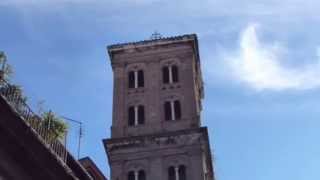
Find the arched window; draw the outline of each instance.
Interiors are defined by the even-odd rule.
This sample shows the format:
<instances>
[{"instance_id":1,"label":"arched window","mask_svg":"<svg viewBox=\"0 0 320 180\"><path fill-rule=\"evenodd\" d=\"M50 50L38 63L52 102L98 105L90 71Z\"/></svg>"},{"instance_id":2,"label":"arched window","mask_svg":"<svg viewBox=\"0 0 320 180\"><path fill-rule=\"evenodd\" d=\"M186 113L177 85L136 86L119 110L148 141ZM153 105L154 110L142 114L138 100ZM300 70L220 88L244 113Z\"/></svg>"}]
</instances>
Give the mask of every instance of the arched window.
<instances>
[{"instance_id":1,"label":"arched window","mask_svg":"<svg viewBox=\"0 0 320 180\"><path fill-rule=\"evenodd\" d=\"M134 171L130 171L128 174L128 180L135 180L135 175Z\"/></svg>"},{"instance_id":2,"label":"arched window","mask_svg":"<svg viewBox=\"0 0 320 180\"><path fill-rule=\"evenodd\" d=\"M138 124L144 124L145 119L145 115L144 106L140 105L138 107Z\"/></svg>"},{"instance_id":3,"label":"arched window","mask_svg":"<svg viewBox=\"0 0 320 180\"><path fill-rule=\"evenodd\" d=\"M174 83L178 82L179 79L178 74L178 67L175 65L174 64L171 68L172 74L172 82L174 82Z\"/></svg>"},{"instance_id":4,"label":"arched window","mask_svg":"<svg viewBox=\"0 0 320 180\"><path fill-rule=\"evenodd\" d=\"M128 87L131 88L135 88L135 75L134 71L130 71L128 74Z\"/></svg>"},{"instance_id":5,"label":"arched window","mask_svg":"<svg viewBox=\"0 0 320 180\"><path fill-rule=\"evenodd\" d=\"M141 70L139 70L138 73L138 87L144 87L144 72Z\"/></svg>"},{"instance_id":6,"label":"arched window","mask_svg":"<svg viewBox=\"0 0 320 180\"><path fill-rule=\"evenodd\" d=\"M134 126L135 124L135 112L134 108L135 110L134 106L130 106L128 110L128 125L130 126Z\"/></svg>"},{"instance_id":7,"label":"arched window","mask_svg":"<svg viewBox=\"0 0 320 180\"><path fill-rule=\"evenodd\" d=\"M128 74L128 87L131 88L137 88L144 87L144 74L143 70L139 70L137 71L130 71Z\"/></svg>"},{"instance_id":8,"label":"arched window","mask_svg":"<svg viewBox=\"0 0 320 180\"><path fill-rule=\"evenodd\" d=\"M138 171L130 171L128 174L128 180L146 180L146 175L144 170L140 170Z\"/></svg>"},{"instance_id":9,"label":"arched window","mask_svg":"<svg viewBox=\"0 0 320 180\"><path fill-rule=\"evenodd\" d=\"M168 66L166 66L162 68L163 79L163 83L165 84L169 83L169 70Z\"/></svg>"},{"instance_id":10,"label":"arched window","mask_svg":"<svg viewBox=\"0 0 320 180\"><path fill-rule=\"evenodd\" d=\"M168 180L187 180L186 177L186 167L183 165L181 165L177 167L171 166L168 168Z\"/></svg>"},{"instance_id":11,"label":"arched window","mask_svg":"<svg viewBox=\"0 0 320 180\"><path fill-rule=\"evenodd\" d=\"M146 180L146 176L144 170L140 170L138 173L138 180Z\"/></svg>"},{"instance_id":12,"label":"arched window","mask_svg":"<svg viewBox=\"0 0 320 180\"><path fill-rule=\"evenodd\" d=\"M184 165L180 165L179 168L178 172L179 176L179 180L186 180L186 167Z\"/></svg>"},{"instance_id":13,"label":"arched window","mask_svg":"<svg viewBox=\"0 0 320 180\"><path fill-rule=\"evenodd\" d=\"M143 105L139 105L137 106L130 106L128 110L128 125L130 126L134 126L141 125L145 123L145 112L144 107Z\"/></svg>"},{"instance_id":14,"label":"arched window","mask_svg":"<svg viewBox=\"0 0 320 180\"><path fill-rule=\"evenodd\" d=\"M177 100L175 100L174 103L174 108L175 116L175 120L177 120L181 119L181 106L179 101Z\"/></svg>"},{"instance_id":15,"label":"arched window","mask_svg":"<svg viewBox=\"0 0 320 180\"><path fill-rule=\"evenodd\" d=\"M172 116L171 113L172 115L171 110L171 105L170 101L166 101L164 105L165 115L165 120L168 121L172 119Z\"/></svg>"},{"instance_id":16,"label":"arched window","mask_svg":"<svg viewBox=\"0 0 320 180\"><path fill-rule=\"evenodd\" d=\"M175 83L179 81L178 68L176 65L168 65L170 66L165 66L162 68L162 72L163 76L162 74L163 83L166 84L171 83Z\"/></svg>"},{"instance_id":17,"label":"arched window","mask_svg":"<svg viewBox=\"0 0 320 180\"><path fill-rule=\"evenodd\" d=\"M181 105L179 100L172 100L168 101L165 101L164 106L164 111L165 119L166 121L177 120L181 119Z\"/></svg>"},{"instance_id":18,"label":"arched window","mask_svg":"<svg viewBox=\"0 0 320 180\"><path fill-rule=\"evenodd\" d=\"M172 166L168 168L168 180L176 180L175 175L175 167Z\"/></svg>"}]
</instances>

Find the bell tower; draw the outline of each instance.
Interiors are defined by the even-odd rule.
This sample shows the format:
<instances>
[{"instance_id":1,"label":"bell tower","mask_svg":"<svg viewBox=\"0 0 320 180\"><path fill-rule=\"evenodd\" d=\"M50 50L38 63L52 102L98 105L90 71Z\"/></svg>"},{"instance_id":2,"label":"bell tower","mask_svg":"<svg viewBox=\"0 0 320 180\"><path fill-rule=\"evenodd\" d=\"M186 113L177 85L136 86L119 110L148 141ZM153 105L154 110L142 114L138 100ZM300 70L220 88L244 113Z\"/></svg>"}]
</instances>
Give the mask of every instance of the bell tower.
<instances>
[{"instance_id":1,"label":"bell tower","mask_svg":"<svg viewBox=\"0 0 320 180\"><path fill-rule=\"evenodd\" d=\"M197 37L195 34L164 38L157 38L149 40L130 43L118 44L108 46L108 53L110 57L114 78L113 105L113 111L111 133L111 138L103 141L108 156L111 172L111 180L210 180L214 180L214 175L207 128L201 127L200 114L202 108L201 101L204 96Z\"/></svg>"}]
</instances>

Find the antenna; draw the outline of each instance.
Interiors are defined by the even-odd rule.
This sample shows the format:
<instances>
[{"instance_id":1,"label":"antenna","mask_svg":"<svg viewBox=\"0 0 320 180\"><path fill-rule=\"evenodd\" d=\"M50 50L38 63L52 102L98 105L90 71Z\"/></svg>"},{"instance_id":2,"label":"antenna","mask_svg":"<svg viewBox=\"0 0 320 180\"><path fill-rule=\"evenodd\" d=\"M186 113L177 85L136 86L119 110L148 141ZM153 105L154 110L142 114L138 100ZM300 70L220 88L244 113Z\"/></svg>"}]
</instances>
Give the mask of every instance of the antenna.
<instances>
[{"instance_id":1,"label":"antenna","mask_svg":"<svg viewBox=\"0 0 320 180\"><path fill-rule=\"evenodd\" d=\"M83 136L83 132L82 123L83 122L79 121L63 116L61 116L62 118L68 121L75 123L79 125L79 136L78 143L77 156L78 160L80 157L80 153L81 143L81 139Z\"/></svg>"}]
</instances>

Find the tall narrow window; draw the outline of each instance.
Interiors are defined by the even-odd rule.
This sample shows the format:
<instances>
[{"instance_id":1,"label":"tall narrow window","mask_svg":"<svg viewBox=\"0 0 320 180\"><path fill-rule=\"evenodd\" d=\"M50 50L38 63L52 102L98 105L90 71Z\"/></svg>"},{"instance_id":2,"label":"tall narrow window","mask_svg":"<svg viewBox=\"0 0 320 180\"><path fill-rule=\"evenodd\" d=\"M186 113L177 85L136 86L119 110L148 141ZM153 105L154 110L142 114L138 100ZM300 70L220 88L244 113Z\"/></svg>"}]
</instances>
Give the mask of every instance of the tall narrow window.
<instances>
[{"instance_id":1,"label":"tall narrow window","mask_svg":"<svg viewBox=\"0 0 320 180\"><path fill-rule=\"evenodd\" d=\"M131 126L135 126L140 125L145 123L145 112L144 107L143 105L139 105L137 106L130 106L128 110L128 125Z\"/></svg>"},{"instance_id":2,"label":"tall narrow window","mask_svg":"<svg viewBox=\"0 0 320 180\"><path fill-rule=\"evenodd\" d=\"M179 81L178 69L179 68L175 65L171 66L164 66L162 69L162 73L163 83L166 84L171 83L175 83Z\"/></svg>"},{"instance_id":3,"label":"tall narrow window","mask_svg":"<svg viewBox=\"0 0 320 180\"><path fill-rule=\"evenodd\" d=\"M135 124L135 113L134 106L130 106L132 107L129 107L128 114L128 125L130 126L134 126Z\"/></svg>"},{"instance_id":4,"label":"tall narrow window","mask_svg":"<svg viewBox=\"0 0 320 180\"><path fill-rule=\"evenodd\" d=\"M143 70L139 70L137 71L130 71L128 74L128 86L129 88L133 88L144 87L144 74Z\"/></svg>"},{"instance_id":5,"label":"tall narrow window","mask_svg":"<svg viewBox=\"0 0 320 180\"><path fill-rule=\"evenodd\" d=\"M130 171L128 174L128 180L146 180L146 175L144 170L140 170L138 171Z\"/></svg>"},{"instance_id":6,"label":"tall narrow window","mask_svg":"<svg viewBox=\"0 0 320 180\"><path fill-rule=\"evenodd\" d=\"M168 168L168 180L176 180L175 170L176 169L172 166Z\"/></svg>"},{"instance_id":7,"label":"tall narrow window","mask_svg":"<svg viewBox=\"0 0 320 180\"><path fill-rule=\"evenodd\" d=\"M179 168L178 172L179 174L179 180L186 180L186 167L184 165L180 165Z\"/></svg>"},{"instance_id":8,"label":"tall narrow window","mask_svg":"<svg viewBox=\"0 0 320 180\"><path fill-rule=\"evenodd\" d=\"M142 170L141 169L138 173L138 180L146 180L146 176L144 171Z\"/></svg>"},{"instance_id":9,"label":"tall narrow window","mask_svg":"<svg viewBox=\"0 0 320 180\"><path fill-rule=\"evenodd\" d=\"M135 175L134 171L130 171L128 174L128 180L135 180Z\"/></svg>"},{"instance_id":10,"label":"tall narrow window","mask_svg":"<svg viewBox=\"0 0 320 180\"><path fill-rule=\"evenodd\" d=\"M144 72L141 70L139 70L138 73L138 87L144 87Z\"/></svg>"},{"instance_id":11,"label":"tall narrow window","mask_svg":"<svg viewBox=\"0 0 320 180\"><path fill-rule=\"evenodd\" d=\"M170 101L166 101L164 104L164 111L165 119L166 121L177 120L181 119L181 106L180 101L176 100L172 101L171 99Z\"/></svg>"},{"instance_id":12,"label":"tall narrow window","mask_svg":"<svg viewBox=\"0 0 320 180\"><path fill-rule=\"evenodd\" d=\"M186 167L183 165L179 165L181 166L175 166L177 167L172 166L171 165L168 169L168 180L187 180L186 175Z\"/></svg>"},{"instance_id":13,"label":"tall narrow window","mask_svg":"<svg viewBox=\"0 0 320 180\"><path fill-rule=\"evenodd\" d=\"M144 124L145 119L145 115L144 106L140 105L138 107L138 124Z\"/></svg>"},{"instance_id":14,"label":"tall narrow window","mask_svg":"<svg viewBox=\"0 0 320 180\"><path fill-rule=\"evenodd\" d=\"M135 88L135 75L134 71L130 71L128 75L128 87L131 88Z\"/></svg>"},{"instance_id":15,"label":"tall narrow window","mask_svg":"<svg viewBox=\"0 0 320 180\"><path fill-rule=\"evenodd\" d=\"M179 79L178 74L178 67L175 65L171 67L172 75L172 82L175 82L173 83L178 82Z\"/></svg>"},{"instance_id":16,"label":"tall narrow window","mask_svg":"<svg viewBox=\"0 0 320 180\"><path fill-rule=\"evenodd\" d=\"M165 120L167 121L171 120L172 115L170 114L172 114L171 109L171 105L170 101L166 101L164 105L165 116Z\"/></svg>"},{"instance_id":17,"label":"tall narrow window","mask_svg":"<svg viewBox=\"0 0 320 180\"><path fill-rule=\"evenodd\" d=\"M174 104L175 118L176 120L181 119L181 106L179 101L177 99L176 101L175 99Z\"/></svg>"},{"instance_id":18,"label":"tall narrow window","mask_svg":"<svg viewBox=\"0 0 320 180\"><path fill-rule=\"evenodd\" d=\"M166 66L162 68L163 79L163 83L165 84L169 83L169 70L168 66Z\"/></svg>"}]
</instances>

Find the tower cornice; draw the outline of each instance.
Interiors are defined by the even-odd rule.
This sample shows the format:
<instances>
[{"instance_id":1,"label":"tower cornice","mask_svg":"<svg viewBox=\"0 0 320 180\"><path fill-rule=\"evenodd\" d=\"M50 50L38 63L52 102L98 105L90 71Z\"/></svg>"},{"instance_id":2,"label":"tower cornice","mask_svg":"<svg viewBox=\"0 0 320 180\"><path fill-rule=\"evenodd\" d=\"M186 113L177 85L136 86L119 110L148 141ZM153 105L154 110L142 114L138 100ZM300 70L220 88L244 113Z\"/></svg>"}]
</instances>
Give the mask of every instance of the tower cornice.
<instances>
[{"instance_id":1,"label":"tower cornice","mask_svg":"<svg viewBox=\"0 0 320 180\"><path fill-rule=\"evenodd\" d=\"M184 35L177 36L158 38L160 39L153 39L140 41L114 44L107 46L107 50L111 61L113 61L113 56L115 53L125 51L150 47L154 48L158 46L162 46L179 43L188 42L192 42L193 48L196 55L196 59L199 61L200 59L199 54L198 39L196 34L186 34Z\"/></svg>"}]
</instances>

